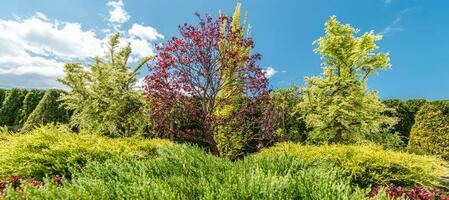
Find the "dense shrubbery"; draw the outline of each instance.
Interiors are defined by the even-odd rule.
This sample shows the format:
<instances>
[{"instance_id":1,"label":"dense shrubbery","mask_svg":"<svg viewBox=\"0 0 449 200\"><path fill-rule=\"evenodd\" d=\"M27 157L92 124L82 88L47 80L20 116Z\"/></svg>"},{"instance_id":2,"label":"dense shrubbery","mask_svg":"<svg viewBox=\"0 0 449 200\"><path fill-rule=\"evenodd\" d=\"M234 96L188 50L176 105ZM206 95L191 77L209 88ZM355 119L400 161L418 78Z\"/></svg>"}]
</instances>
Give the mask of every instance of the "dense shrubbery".
<instances>
[{"instance_id":1,"label":"dense shrubbery","mask_svg":"<svg viewBox=\"0 0 449 200\"><path fill-rule=\"evenodd\" d=\"M438 155L447 160L449 160L449 102L445 101L437 101L424 104L416 115L415 122L411 131L409 144L409 148L413 151L428 153Z\"/></svg>"},{"instance_id":2,"label":"dense shrubbery","mask_svg":"<svg viewBox=\"0 0 449 200\"><path fill-rule=\"evenodd\" d=\"M0 177L6 177L12 175L19 175L28 178L34 178L40 180L46 176L57 175L61 175L69 178L71 170L79 169L89 162L96 160L100 161L115 158L146 158L154 154L157 146L168 144L170 142L159 140L144 140L140 138L113 139L82 133L76 134L69 131L67 127L63 126L46 126L34 130L26 134L11 134L4 132L0 134Z\"/></svg>"},{"instance_id":3,"label":"dense shrubbery","mask_svg":"<svg viewBox=\"0 0 449 200\"><path fill-rule=\"evenodd\" d=\"M250 199L313 199L365 199L372 185L395 183L410 186L418 185L439 186L438 177L448 170L441 161L435 158L383 150L375 146L306 146L290 143L281 144L235 162L209 155L199 148L186 145L173 144L164 140L146 140L138 138L119 138L113 139L100 136L70 133L65 127L50 126L36 129L28 135L13 135L2 133L0 139L0 175L6 178L10 175L21 175L24 179L33 178L33 181L23 181L24 190L6 189L6 198L22 198L22 191L26 191L26 196L30 198L84 199L146 198L151 199ZM49 178L53 175L64 175L62 185L56 184ZM44 186L37 181L47 176Z\"/></svg>"},{"instance_id":4,"label":"dense shrubbery","mask_svg":"<svg viewBox=\"0 0 449 200\"><path fill-rule=\"evenodd\" d=\"M347 146L343 145L317 146L306 146L289 143L284 143L263 151L254 157L263 159L279 157L281 155L289 156L295 159L302 159L308 163L322 161L328 162L338 168L345 170L352 178L353 183L363 187L380 184L388 184L392 183L403 186L413 186L417 185L436 186L441 186L441 176L447 175L449 171L445 162L436 158L404 153L388 150L384 150L380 147L376 145L363 145Z\"/></svg>"}]
</instances>

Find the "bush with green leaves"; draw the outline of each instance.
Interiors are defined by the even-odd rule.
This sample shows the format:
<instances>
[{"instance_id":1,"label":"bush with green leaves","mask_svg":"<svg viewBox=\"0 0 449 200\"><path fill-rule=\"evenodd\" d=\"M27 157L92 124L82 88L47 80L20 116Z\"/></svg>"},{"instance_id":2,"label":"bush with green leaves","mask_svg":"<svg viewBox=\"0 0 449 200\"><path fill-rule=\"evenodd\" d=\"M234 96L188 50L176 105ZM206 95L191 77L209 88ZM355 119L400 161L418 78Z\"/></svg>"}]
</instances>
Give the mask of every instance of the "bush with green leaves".
<instances>
[{"instance_id":1,"label":"bush with green leaves","mask_svg":"<svg viewBox=\"0 0 449 200\"><path fill-rule=\"evenodd\" d=\"M31 130L36 126L44 125L50 123L68 123L69 119L69 115L68 110L65 109L60 102L59 99L62 94L64 94L64 91L60 90L51 89L46 91L44 95L36 107L29 116L23 125L22 130L27 131Z\"/></svg>"},{"instance_id":2,"label":"bush with green leaves","mask_svg":"<svg viewBox=\"0 0 449 200\"><path fill-rule=\"evenodd\" d=\"M16 120L16 124L18 124L22 126L26 121L28 118L28 117L35 109L46 92L43 90L32 89L33 90L29 90L23 101L23 105Z\"/></svg>"},{"instance_id":3,"label":"bush with green leaves","mask_svg":"<svg viewBox=\"0 0 449 200\"><path fill-rule=\"evenodd\" d=\"M0 110L0 126L11 126L9 127L18 126L16 122L23 104L23 101L27 93L27 90L15 88L10 90L7 94L8 94L4 100L2 106Z\"/></svg>"},{"instance_id":4,"label":"bush with green leaves","mask_svg":"<svg viewBox=\"0 0 449 200\"><path fill-rule=\"evenodd\" d=\"M159 146L169 145L169 141L159 140L146 140L139 138L114 139L88 134L82 132L78 134L73 133L65 126L56 126L50 125L37 128L26 134L13 134L3 131L0 135L0 177L7 177L11 175L19 175L28 178L33 178L40 180L46 176L59 175L71 178L71 171L80 169L89 162L94 161L102 161L115 158L122 158L145 159L153 155Z\"/></svg>"},{"instance_id":5,"label":"bush with green leaves","mask_svg":"<svg viewBox=\"0 0 449 200\"><path fill-rule=\"evenodd\" d=\"M412 128L408 148L412 151L416 151L440 156L445 159L449 161L449 101L435 101L434 102L430 102L423 105L416 115L415 122Z\"/></svg>"},{"instance_id":6,"label":"bush with green leaves","mask_svg":"<svg viewBox=\"0 0 449 200\"><path fill-rule=\"evenodd\" d=\"M40 188L26 187L25 189L27 198L44 199L280 199L365 199L368 190L358 188L350 184L350 180L343 171L315 163L306 164L302 160L287 156L271 157L264 159L259 157L242 160L233 163L228 160L219 158L206 154L203 150L185 145L175 145L156 150L157 156L142 160L118 159L111 159L104 162L91 162L85 168L74 173L72 180L60 186L53 184L48 181L46 186ZM5 195L9 199L22 198L21 193L8 190Z\"/></svg>"},{"instance_id":7,"label":"bush with green leaves","mask_svg":"<svg viewBox=\"0 0 449 200\"><path fill-rule=\"evenodd\" d=\"M271 157L278 157L282 155L292 156L297 159L303 159L307 163L320 161L328 163L347 172L352 179L352 183L362 187L366 187L376 185L384 185L393 184L403 186L413 186L417 185L432 186L442 186L442 181L441 177L449 175L449 169L446 162L435 157L410 154L406 153L389 150L385 150L380 146L372 144L356 145L328 145L318 146L300 145L292 143L282 143L271 148L263 150L254 156L255 158L264 159Z\"/></svg>"}]
</instances>

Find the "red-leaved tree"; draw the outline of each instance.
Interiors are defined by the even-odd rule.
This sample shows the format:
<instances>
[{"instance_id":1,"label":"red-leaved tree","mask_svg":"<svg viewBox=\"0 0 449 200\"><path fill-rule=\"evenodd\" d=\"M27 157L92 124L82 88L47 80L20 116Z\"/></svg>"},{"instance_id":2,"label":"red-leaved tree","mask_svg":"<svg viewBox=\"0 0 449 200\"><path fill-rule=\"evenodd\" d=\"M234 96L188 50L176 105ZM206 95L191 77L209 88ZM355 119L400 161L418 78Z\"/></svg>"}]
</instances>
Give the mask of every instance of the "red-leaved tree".
<instances>
[{"instance_id":1,"label":"red-leaved tree","mask_svg":"<svg viewBox=\"0 0 449 200\"><path fill-rule=\"evenodd\" d=\"M202 17L196 14L199 19L199 24L195 26L186 24L179 26L180 37L174 37L162 45L156 47L158 53L153 63L148 66L150 73L145 79L146 85L146 93L152 107L150 115L154 123L153 130L157 136L178 140L196 142L208 147L213 154L220 155L214 135L219 124L226 124L227 119L216 114L219 106L231 103L231 98L237 95L242 97L238 103L241 104L238 111L232 113L234 119L250 124L251 128L250 136L244 141L247 147L262 147L271 141L272 127L269 113L268 81L263 72L257 65L257 61L261 59L261 55L249 53L242 54L241 49L254 49L254 41L249 37L242 37L244 29L232 27L232 20L223 15L215 20L209 16ZM226 89L226 95L221 94L224 88L229 88L231 84L234 89ZM232 72L232 76L226 75ZM236 103L235 99L232 103Z\"/></svg>"}]
</instances>

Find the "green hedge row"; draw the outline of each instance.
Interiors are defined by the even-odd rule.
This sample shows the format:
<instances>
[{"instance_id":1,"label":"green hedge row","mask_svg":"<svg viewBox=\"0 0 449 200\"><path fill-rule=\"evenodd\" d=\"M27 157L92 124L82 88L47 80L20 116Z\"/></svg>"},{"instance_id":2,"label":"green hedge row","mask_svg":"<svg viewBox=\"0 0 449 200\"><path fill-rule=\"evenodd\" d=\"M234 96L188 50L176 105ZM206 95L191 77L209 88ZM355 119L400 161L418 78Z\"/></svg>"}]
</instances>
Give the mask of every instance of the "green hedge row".
<instances>
[{"instance_id":1,"label":"green hedge row","mask_svg":"<svg viewBox=\"0 0 449 200\"><path fill-rule=\"evenodd\" d=\"M65 91L53 89L45 90L30 89L32 90L14 88L9 90L4 89L0 89L0 126L5 126L14 131L24 128L29 129L37 125L42 124L61 122L64 123L68 122L69 118L69 112L65 109L62 106L58 99L59 99L60 94Z\"/></svg>"}]
</instances>

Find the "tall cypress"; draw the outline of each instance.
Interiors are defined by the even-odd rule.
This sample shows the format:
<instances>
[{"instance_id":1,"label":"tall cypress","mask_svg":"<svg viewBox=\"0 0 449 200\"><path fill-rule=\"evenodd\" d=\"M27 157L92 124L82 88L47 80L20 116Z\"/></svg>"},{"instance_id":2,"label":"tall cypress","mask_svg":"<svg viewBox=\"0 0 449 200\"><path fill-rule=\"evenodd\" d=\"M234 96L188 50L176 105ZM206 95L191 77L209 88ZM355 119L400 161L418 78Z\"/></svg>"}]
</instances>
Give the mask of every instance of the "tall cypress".
<instances>
[{"instance_id":1,"label":"tall cypress","mask_svg":"<svg viewBox=\"0 0 449 200\"><path fill-rule=\"evenodd\" d=\"M0 126L17 126L16 121L17 117L19 116L20 110L23 104L23 101L26 95L27 91L22 89L18 89L16 88L9 91L8 94L3 102L2 107L0 110Z\"/></svg>"},{"instance_id":2,"label":"tall cypress","mask_svg":"<svg viewBox=\"0 0 449 200\"><path fill-rule=\"evenodd\" d=\"M26 121L28 117L34 110L37 106L42 98L45 92L46 91L33 89L28 92L24 99L22 108L21 109L19 115L16 119L16 124L23 125Z\"/></svg>"},{"instance_id":3,"label":"tall cypress","mask_svg":"<svg viewBox=\"0 0 449 200\"><path fill-rule=\"evenodd\" d=\"M37 106L34 110L29 116L24 125L22 129L26 131L30 130L36 126L41 125L52 123L67 123L69 119L69 115L67 111L61 104L58 99L63 91L59 90L51 89L46 91L44 95Z\"/></svg>"}]
</instances>

